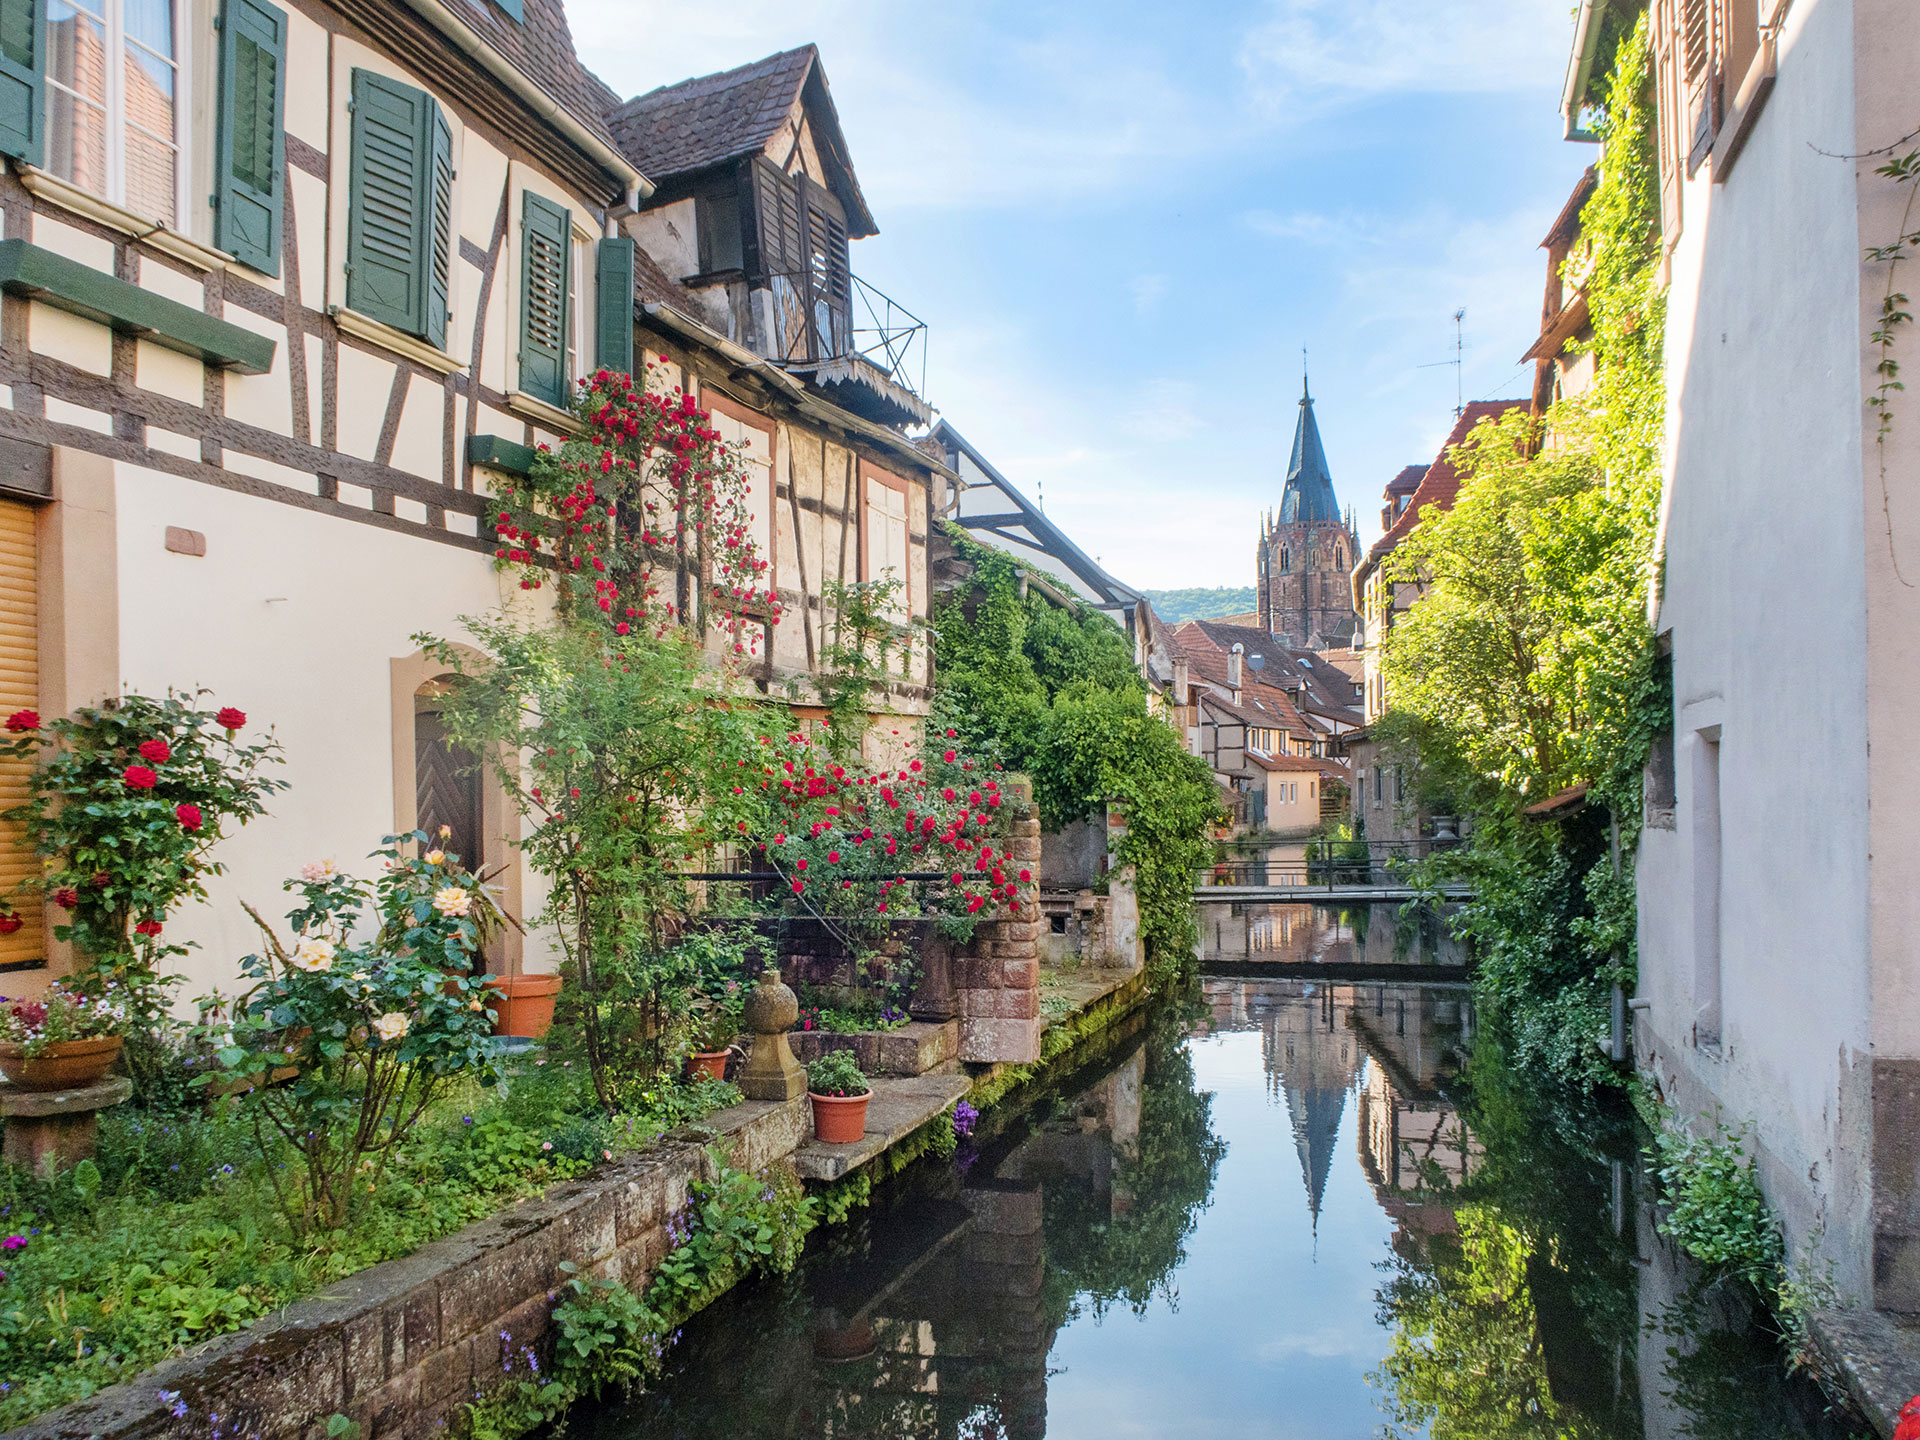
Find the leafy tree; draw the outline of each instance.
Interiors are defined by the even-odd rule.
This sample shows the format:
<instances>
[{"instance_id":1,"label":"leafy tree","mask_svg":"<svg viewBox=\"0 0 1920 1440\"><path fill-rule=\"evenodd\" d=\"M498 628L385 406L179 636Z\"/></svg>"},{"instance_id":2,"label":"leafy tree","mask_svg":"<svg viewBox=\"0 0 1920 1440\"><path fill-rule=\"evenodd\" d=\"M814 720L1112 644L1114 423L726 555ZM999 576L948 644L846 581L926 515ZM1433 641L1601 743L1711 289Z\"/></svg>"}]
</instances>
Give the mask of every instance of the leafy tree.
<instances>
[{"instance_id":1,"label":"leafy tree","mask_svg":"<svg viewBox=\"0 0 1920 1440\"><path fill-rule=\"evenodd\" d=\"M723 692L724 676L704 665L698 644L679 630L617 634L603 625L543 625L508 616L464 620L486 658L480 664L446 641L416 638L458 675L442 711L455 743L489 757L526 830L518 845L532 869L552 882L543 918L553 926L568 965L595 1090L610 1114L616 1106L607 1032L615 1024L658 1032L688 976L666 941L669 922L686 910L685 863L746 820L754 809L737 784L737 771L759 760L754 715Z\"/></svg>"},{"instance_id":2,"label":"leafy tree","mask_svg":"<svg viewBox=\"0 0 1920 1440\"><path fill-rule=\"evenodd\" d=\"M1664 388L1660 365L1663 310L1657 283L1658 211L1644 19L1614 52L1599 182L1582 215L1583 237L1562 267L1567 282L1585 287L1594 319L1595 382L1584 394L1556 401L1540 423L1518 414L1482 424L1449 456L1463 477L1458 500L1448 512L1425 514L1385 567L1388 579L1420 587L1421 600L1386 633L1384 661L1393 711L1374 727L1377 737L1417 752L1422 797L1469 809L1476 822L1469 846L1429 864L1477 887L1455 927L1477 944L1480 997L1505 1016L1519 1063L1584 1085L1614 1079L1600 1053L1610 984L1632 985L1634 917L1630 859L1640 820L1641 774L1651 737L1669 707L1646 614L1654 582ZM1524 806L1578 780L1618 827L1625 851L1617 880L1596 809L1566 824L1537 825L1521 817Z\"/></svg>"}]
</instances>

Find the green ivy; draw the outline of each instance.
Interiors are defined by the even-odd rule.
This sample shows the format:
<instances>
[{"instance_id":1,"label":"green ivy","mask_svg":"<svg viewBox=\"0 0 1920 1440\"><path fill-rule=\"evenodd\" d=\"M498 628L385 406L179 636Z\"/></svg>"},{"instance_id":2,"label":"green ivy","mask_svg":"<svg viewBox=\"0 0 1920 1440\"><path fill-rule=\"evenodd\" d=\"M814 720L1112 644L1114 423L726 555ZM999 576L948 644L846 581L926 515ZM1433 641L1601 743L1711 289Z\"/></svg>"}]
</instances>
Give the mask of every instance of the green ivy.
<instances>
[{"instance_id":1,"label":"green ivy","mask_svg":"<svg viewBox=\"0 0 1920 1440\"><path fill-rule=\"evenodd\" d=\"M1114 858L1135 868L1143 938L1162 975L1188 964L1197 934L1191 904L1192 876L1212 858L1210 832L1219 812L1206 762L1187 753L1181 735L1150 710L1145 688L1134 667L1133 645L1112 621L1092 610L1063 610L1035 591L1021 596L1020 566L948 525L947 538L972 571L971 583L940 599L933 614L938 700L1013 769L1031 774L1042 825L1051 830L1102 813L1116 800L1128 825Z\"/></svg>"}]
</instances>

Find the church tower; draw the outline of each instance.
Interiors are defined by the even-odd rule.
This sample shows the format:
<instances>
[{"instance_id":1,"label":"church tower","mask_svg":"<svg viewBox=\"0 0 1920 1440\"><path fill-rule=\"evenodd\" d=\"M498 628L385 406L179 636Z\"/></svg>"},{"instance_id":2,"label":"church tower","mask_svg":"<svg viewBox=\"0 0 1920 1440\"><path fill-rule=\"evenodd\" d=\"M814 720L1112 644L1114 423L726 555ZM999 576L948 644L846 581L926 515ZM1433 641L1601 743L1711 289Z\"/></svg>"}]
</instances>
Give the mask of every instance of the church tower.
<instances>
[{"instance_id":1,"label":"church tower","mask_svg":"<svg viewBox=\"0 0 1920 1440\"><path fill-rule=\"evenodd\" d=\"M1278 515L1264 516L1257 560L1257 610L1261 626L1285 644L1298 649L1321 649L1351 645L1357 625L1349 577L1358 556L1358 537L1352 519L1340 513L1305 377L1291 456Z\"/></svg>"}]
</instances>

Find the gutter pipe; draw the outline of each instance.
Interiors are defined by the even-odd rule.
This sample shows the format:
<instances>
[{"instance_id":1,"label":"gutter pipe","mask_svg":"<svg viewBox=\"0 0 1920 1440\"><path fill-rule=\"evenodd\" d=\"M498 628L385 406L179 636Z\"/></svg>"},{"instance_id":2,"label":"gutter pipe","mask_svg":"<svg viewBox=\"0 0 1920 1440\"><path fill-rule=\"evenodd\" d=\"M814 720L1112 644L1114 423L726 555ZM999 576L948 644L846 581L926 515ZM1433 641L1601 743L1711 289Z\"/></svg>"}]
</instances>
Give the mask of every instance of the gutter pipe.
<instances>
[{"instance_id":1,"label":"gutter pipe","mask_svg":"<svg viewBox=\"0 0 1920 1440\"><path fill-rule=\"evenodd\" d=\"M439 0L405 0L405 4L445 36L457 49L480 64L542 118L564 134L575 147L592 158L607 174L621 182L624 203L630 212L654 193L655 188L624 155L592 132Z\"/></svg>"}]
</instances>

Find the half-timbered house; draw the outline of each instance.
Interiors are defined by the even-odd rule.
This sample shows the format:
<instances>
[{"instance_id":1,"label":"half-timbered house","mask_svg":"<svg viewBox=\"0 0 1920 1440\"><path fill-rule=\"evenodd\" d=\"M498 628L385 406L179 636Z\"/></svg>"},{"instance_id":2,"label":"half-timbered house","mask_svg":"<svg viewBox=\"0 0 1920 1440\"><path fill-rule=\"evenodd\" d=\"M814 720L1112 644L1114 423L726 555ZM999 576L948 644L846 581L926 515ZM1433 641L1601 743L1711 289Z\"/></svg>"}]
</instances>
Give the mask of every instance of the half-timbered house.
<instances>
[{"instance_id":1,"label":"half-timbered house","mask_svg":"<svg viewBox=\"0 0 1920 1440\"><path fill-rule=\"evenodd\" d=\"M289 789L220 856L229 869L209 901L170 920L169 935L196 943L186 994L227 982L255 939L238 900L275 911L282 879L313 858L354 866L386 833L449 823L461 854L500 872L508 909L529 914L541 898L517 864L505 797L447 749L434 712L443 677L412 637L462 634L460 617L498 608L514 584L493 568L488 492L569 433L573 383L598 366L639 372L643 356L700 398L759 475L753 514L789 609L751 682L772 698L808 702L823 646L823 582L895 573L903 582L901 621L924 614L929 476L939 467L890 427L926 416L912 389L852 352L852 322L800 361L790 346L742 345L682 277L700 278L660 246L645 148L617 129L621 100L579 63L559 0L0 0L0 638L0 706L57 714L122 693L205 687L282 742ZM64 967L41 916L0 942L14 994ZM929 660L923 645L878 707L910 726L926 708ZM17 830L0 833L0 884L12 886L36 864ZM550 964L538 941L509 935L494 963ZM853 185L836 123L832 145L802 145L806 165L839 164ZM834 192L854 234L872 230L855 188ZM816 60L797 102L811 121L826 97ZM863 384L894 402L890 411L843 404ZM25 772L0 772L0 801L22 797ZM788 194L824 209L796 178Z\"/></svg>"}]
</instances>

